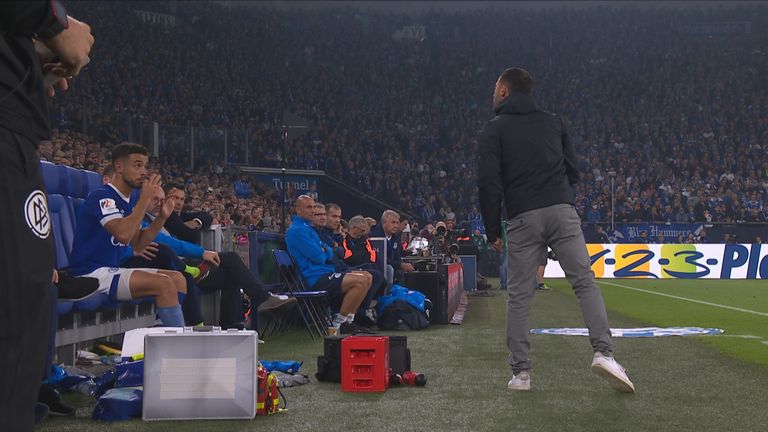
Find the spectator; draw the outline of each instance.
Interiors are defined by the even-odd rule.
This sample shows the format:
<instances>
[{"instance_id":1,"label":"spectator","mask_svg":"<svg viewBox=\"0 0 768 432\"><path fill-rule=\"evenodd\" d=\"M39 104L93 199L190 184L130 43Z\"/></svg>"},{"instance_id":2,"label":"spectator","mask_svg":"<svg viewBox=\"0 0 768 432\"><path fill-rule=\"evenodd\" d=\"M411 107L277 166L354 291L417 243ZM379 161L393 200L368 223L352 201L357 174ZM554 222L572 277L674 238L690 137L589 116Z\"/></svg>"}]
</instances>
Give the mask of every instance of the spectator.
<instances>
[{"instance_id":1,"label":"spectator","mask_svg":"<svg viewBox=\"0 0 768 432\"><path fill-rule=\"evenodd\" d=\"M482 224L482 217L477 207L476 206L472 206L467 218L470 224L470 227L473 232L476 230L481 230Z\"/></svg>"},{"instance_id":2,"label":"spectator","mask_svg":"<svg viewBox=\"0 0 768 432\"><path fill-rule=\"evenodd\" d=\"M234 195L232 171L219 163L232 154L242 130L249 135L250 165L321 169L430 223L437 219L435 209L451 207L457 214L466 214L473 201L474 154L473 129L486 113L476 103L491 70L501 67L495 58L522 57L551 85L537 93L542 105L565 115L581 159L578 165L585 181L576 187L576 207L585 220L594 203L598 211L592 217L604 223L610 219L608 169L615 169L615 221L667 218L666 206L670 204L677 222L702 221L705 209L715 221L767 221L766 184L764 107L753 84L768 60L759 54L762 41L749 35L707 38L686 32L689 22L707 22L716 13L703 8L601 8L536 11L481 11L456 14L441 12L411 15L410 20L427 20L437 28L453 28L456 32L437 32L428 39L441 46L441 56L423 56L423 46L391 39L391 30L403 19L396 13L354 11L231 9L207 2L175 10L163 2L139 3L145 10L160 10L190 23L198 16L208 16L206 38L181 25L169 33L165 27L146 23L132 13L137 4L72 4L85 16L122 25L103 27L103 60L89 66L94 72L67 95L55 98L51 113L56 126L69 139L85 124L97 144L116 142L147 133L136 130L139 122L158 121L164 133L160 151L176 181L223 174L214 191ZM512 20L518 23L510 34L539 40L561 40L578 33L577 46L553 43L548 49L563 67L555 71L548 67L547 57L536 56L538 45L514 49L493 37ZM307 135L287 144L283 160L278 123L288 105L310 121ZM46 159L101 170L90 149L81 155L75 144L53 140ZM151 41L163 38L165 49L183 53L200 46L225 47L200 51L197 68L186 71L181 82L166 81L184 66L182 59L160 57ZM751 22L756 29L768 26L761 4L728 9L729 20ZM602 78L575 86L565 71L583 69ZM376 118L392 119L382 126L358 95L365 91L378 101ZM374 24L333 26L329 22L359 22L355 16L374 16ZM732 76L727 87L708 85L709 75ZM233 72L225 82L216 82L209 74L222 67ZM240 61L235 53L256 49L258 61ZM438 97L423 82L457 90ZM244 110L245 90L255 85L258 95ZM259 40L279 34L279 43L248 45L247 40ZM340 51L330 48L350 39L350 31L359 42ZM314 54L284 62L283 52L306 52ZM555 24L553 33L533 25L543 19ZM231 28L247 28L248 38L234 39ZM298 33L290 24L299 18L309 30ZM140 35L142 43L126 44L126 34ZM225 154L223 127L229 128L229 155ZM118 79L126 84L117 91L104 91ZM665 82L638 93L644 82ZM602 111L584 110L583 106L606 105ZM286 202L294 200L296 192L290 184ZM191 123L197 125L191 140L186 126ZM640 60L649 67L639 70L631 66ZM195 88L198 82L215 82L207 88ZM638 154L627 155L627 148L643 148ZM207 206L203 196L191 207ZM369 78L384 84L370 89ZM252 199L261 195L251 183ZM644 32L626 32L633 25ZM194 161L187 149L194 143ZM376 54L365 49L375 43ZM375 141L377 152L367 151ZM433 76L436 69L448 72Z\"/></svg>"},{"instance_id":3,"label":"spectator","mask_svg":"<svg viewBox=\"0 0 768 432\"><path fill-rule=\"evenodd\" d=\"M246 176L241 176L238 180L234 182L235 193L238 198L249 198L253 195L250 189L250 185L248 184Z\"/></svg>"}]
</instances>

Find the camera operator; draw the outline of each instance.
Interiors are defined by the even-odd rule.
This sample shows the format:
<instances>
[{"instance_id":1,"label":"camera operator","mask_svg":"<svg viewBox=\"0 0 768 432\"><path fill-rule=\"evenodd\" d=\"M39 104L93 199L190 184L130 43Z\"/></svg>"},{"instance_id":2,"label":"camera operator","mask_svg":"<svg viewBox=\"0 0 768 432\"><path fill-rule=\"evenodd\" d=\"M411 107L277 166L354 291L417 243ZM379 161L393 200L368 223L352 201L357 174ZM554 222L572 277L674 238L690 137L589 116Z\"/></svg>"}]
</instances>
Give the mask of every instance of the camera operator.
<instances>
[{"instance_id":1,"label":"camera operator","mask_svg":"<svg viewBox=\"0 0 768 432\"><path fill-rule=\"evenodd\" d=\"M427 223L424 229L423 229L419 232L418 236L423 238L430 242L430 244L431 244L434 238L435 230L435 228L433 224L429 223Z\"/></svg>"},{"instance_id":2,"label":"camera operator","mask_svg":"<svg viewBox=\"0 0 768 432\"><path fill-rule=\"evenodd\" d=\"M436 225L434 235L432 242L432 246L433 254L446 254L449 252L448 235L448 230L446 225L444 221L439 221Z\"/></svg>"}]
</instances>

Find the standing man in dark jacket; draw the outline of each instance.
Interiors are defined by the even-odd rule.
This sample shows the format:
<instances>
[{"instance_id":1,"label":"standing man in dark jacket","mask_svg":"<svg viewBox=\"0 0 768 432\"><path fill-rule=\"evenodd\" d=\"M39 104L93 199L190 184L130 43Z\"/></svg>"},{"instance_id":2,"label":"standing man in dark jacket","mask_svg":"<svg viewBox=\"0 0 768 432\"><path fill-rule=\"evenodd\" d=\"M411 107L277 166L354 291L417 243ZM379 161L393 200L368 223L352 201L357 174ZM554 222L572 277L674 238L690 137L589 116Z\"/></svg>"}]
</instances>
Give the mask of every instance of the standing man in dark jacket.
<instances>
[{"instance_id":1,"label":"standing man in dark jacket","mask_svg":"<svg viewBox=\"0 0 768 432\"><path fill-rule=\"evenodd\" d=\"M496 116L485 125L479 137L478 180L481 210L489 243L497 250L501 250L501 210L502 198L506 209L507 227L508 291L506 336L513 376L507 385L510 390L529 390L531 362L529 358L529 309L536 285L537 264L549 247L554 251L578 298L594 352L592 371L609 382L615 390L632 393L635 389L622 367L612 358L613 345L603 299L595 281L577 213L573 204L574 198L571 186L577 182L576 154L568 138L564 122L559 116L538 110L531 96L533 82L529 73L521 68L509 68L502 73L496 83L493 98L493 106Z\"/></svg>"},{"instance_id":2,"label":"standing man in dark jacket","mask_svg":"<svg viewBox=\"0 0 768 432\"><path fill-rule=\"evenodd\" d=\"M43 69L61 78L57 84L60 90L67 90L67 79L73 79L86 63L94 40L88 25L68 16L63 6L57 1L0 2L0 240L0 266L3 270L0 279L0 431L31 431L34 425L36 400L45 369L52 310L51 289L54 261L51 221L42 179L39 170L39 157L37 150L40 140L50 139L46 94L53 96L54 88L44 88Z\"/></svg>"}]
</instances>

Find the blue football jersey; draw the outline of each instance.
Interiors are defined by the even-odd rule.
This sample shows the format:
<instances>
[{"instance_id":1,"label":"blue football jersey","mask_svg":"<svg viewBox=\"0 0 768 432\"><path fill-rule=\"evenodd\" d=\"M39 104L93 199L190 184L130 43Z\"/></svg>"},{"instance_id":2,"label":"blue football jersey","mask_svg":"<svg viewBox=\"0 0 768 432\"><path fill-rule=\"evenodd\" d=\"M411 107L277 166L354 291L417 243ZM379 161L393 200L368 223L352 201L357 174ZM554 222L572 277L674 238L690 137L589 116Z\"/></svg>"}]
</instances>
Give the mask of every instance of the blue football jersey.
<instances>
[{"instance_id":1,"label":"blue football jersey","mask_svg":"<svg viewBox=\"0 0 768 432\"><path fill-rule=\"evenodd\" d=\"M101 267L118 267L121 260L125 255L130 246L119 243L104 226L107 222L130 215L138 198L123 196L113 185L107 184L91 192L77 211L77 226L70 261L72 274L76 276L87 274Z\"/></svg>"}]
</instances>

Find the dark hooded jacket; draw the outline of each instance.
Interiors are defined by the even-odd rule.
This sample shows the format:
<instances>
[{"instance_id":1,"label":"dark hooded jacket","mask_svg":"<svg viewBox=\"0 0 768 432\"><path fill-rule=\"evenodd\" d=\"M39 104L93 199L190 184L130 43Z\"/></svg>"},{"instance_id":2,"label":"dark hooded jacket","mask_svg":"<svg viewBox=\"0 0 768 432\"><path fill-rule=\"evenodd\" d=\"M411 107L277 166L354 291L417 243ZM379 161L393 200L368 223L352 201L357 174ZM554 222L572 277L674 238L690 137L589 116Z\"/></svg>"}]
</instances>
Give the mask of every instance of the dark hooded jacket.
<instances>
[{"instance_id":1,"label":"dark hooded jacket","mask_svg":"<svg viewBox=\"0 0 768 432\"><path fill-rule=\"evenodd\" d=\"M487 236L490 243L501 237L501 221L503 217L509 219L524 212L557 204L575 202L572 187L578 180L577 160L575 151L569 140L564 121L557 115L538 109L530 95L513 93L502 101L496 110L496 116L485 125L478 139L478 182L480 205ZM501 215L503 197L507 215Z\"/></svg>"},{"instance_id":2,"label":"dark hooded jacket","mask_svg":"<svg viewBox=\"0 0 768 432\"><path fill-rule=\"evenodd\" d=\"M53 14L50 1L36 0L32 1L0 1L0 126L24 136L37 147L39 141L50 138L50 128L41 68L31 37L47 28L53 22Z\"/></svg>"}]
</instances>

